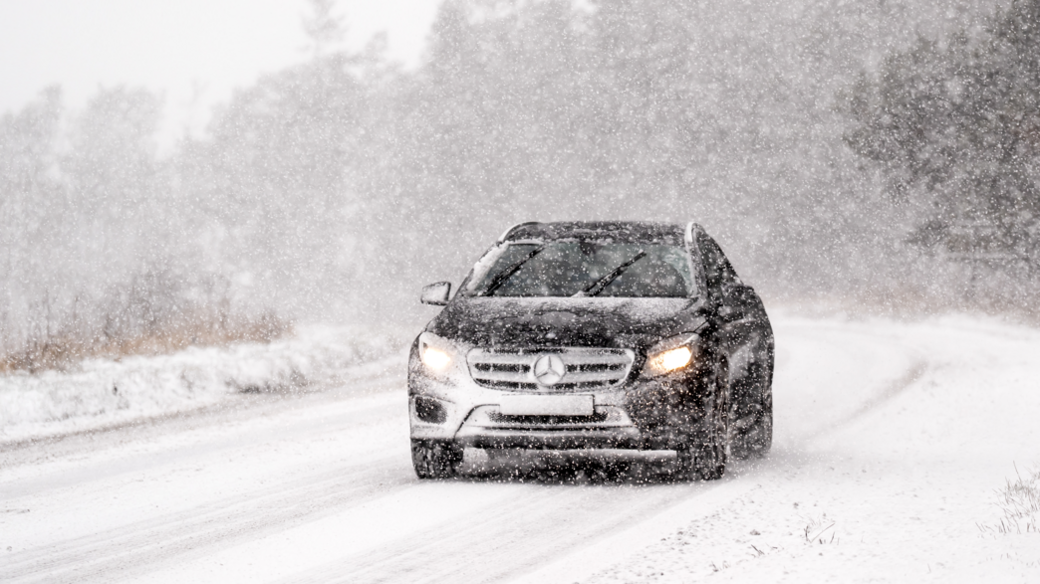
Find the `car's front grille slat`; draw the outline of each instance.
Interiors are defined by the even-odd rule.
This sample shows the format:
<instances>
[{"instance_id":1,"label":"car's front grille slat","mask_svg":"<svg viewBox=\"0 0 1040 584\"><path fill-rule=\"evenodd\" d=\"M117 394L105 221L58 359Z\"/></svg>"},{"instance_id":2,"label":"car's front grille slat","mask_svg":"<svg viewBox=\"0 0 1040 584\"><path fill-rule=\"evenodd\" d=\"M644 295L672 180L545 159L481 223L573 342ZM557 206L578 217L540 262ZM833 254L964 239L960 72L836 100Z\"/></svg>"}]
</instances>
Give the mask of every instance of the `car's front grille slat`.
<instances>
[{"instance_id":1,"label":"car's front grille slat","mask_svg":"<svg viewBox=\"0 0 1040 584\"><path fill-rule=\"evenodd\" d=\"M628 376L634 360L634 354L631 350L608 348L560 348L539 350L496 350L474 349L467 355L470 373L475 382L484 387L503 390L554 392L606 389L622 384ZM548 355L556 356L563 365L563 376L554 383L542 383L534 376L534 366L539 359Z\"/></svg>"},{"instance_id":2,"label":"car's front grille slat","mask_svg":"<svg viewBox=\"0 0 1040 584\"><path fill-rule=\"evenodd\" d=\"M626 369L627 367L625 363L588 363L576 364L572 366L568 366L568 371L585 372L618 371Z\"/></svg>"},{"instance_id":3,"label":"car's front grille slat","mask_svg":"<svg viewBox=\"0 0 1040 584\"><path fill-rule=\"evenodd\" d=\"M612 384L624 378L625 371L588 372L573 372L568 368L567 373L562 383L604 382Z\"/></svg>"},{"instance_id":4,"label":"car's front grille slat","mask_svg":"<svg viewBox=\"0 0 1040 584\"><path fill-rule=\"evenodd\" d=\"M528 365L525 363L477 363L473 366L478 370L484 372L508 372L515 373L527 371Z\"/></svg>"},{"instance_id":5,"label":"car's front grille slat","mask_svg":"<svg viewBox=\"0 0 1040 584\"><path fill-rule=\"evenodd\" d=\"M528 367L524 370L515 372L505 371L483 371L474 376L481 380L490 381L521 382L528 379Z\"/></svg>"}]
</instances>

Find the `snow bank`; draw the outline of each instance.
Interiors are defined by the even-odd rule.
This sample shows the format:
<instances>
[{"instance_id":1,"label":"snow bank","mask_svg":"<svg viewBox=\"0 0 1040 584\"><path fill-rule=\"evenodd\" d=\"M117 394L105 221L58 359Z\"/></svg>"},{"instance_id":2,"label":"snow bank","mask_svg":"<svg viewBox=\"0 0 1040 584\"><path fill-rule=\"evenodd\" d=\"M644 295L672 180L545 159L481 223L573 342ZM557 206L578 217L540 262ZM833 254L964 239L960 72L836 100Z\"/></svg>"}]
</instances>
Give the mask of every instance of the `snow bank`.
<instances>
[{"instance_id":1,"label":"snow bank","mask_svg":"<svg viewBox=\"0 0 1040 584\"><path fill-rule=\"evenodd\" d=\"M75 369L66 372L50 371L35 375L20 373L0 376L0 443L97 428L137 419L195 409L216 403L234 394L300 390L305 387L333 383L342 378L351 366L400 354L405 343L402 336L383 333L374 334L363 329L311 326L300 328L296 336L264 344L244 344L227 347L190 348L172 355L127 357L117 361L102 359L86 360Z\"/></svg>"}]
</instances>

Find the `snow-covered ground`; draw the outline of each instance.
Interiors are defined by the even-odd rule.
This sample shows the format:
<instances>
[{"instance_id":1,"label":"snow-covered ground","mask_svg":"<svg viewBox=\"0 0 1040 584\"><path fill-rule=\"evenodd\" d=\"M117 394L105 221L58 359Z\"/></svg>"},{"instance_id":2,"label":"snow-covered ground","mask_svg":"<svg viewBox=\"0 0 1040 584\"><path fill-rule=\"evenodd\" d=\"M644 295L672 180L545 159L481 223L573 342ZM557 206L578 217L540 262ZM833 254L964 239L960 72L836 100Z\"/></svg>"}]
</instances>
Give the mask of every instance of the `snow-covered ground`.
<instances>
[{"instance_id":1,"label":"snow-covered ground","mask_svg":"<svg viewBox=\"0 0 1040 584\"><path fill-rule=\"evenodd\" d=\"M385 359L400 351L404 336L397 331L375 333L366 329L311 325L300 328L294 336L264 344L242 344L229 347L191 348L172 355L127 357L118 361L103 359L87 360L68 372L49 371L38 375L23 373L0 375L0 443L65 434L74 431L93 430L152 417L177 413L222 403L238 393L295 392L317 389L343 381L342 376L361 363Z\"/></svg>"},{"instance_id":2,"label":"snow-covered ground","mask_svg":"<svg viewBox=\"0 0 1040 584\"><path fill-rule=\"evenodd\" d=\"M776 317L778 364L775 383L776 439L773 453L763 460L733 464L723 481L674 484L662 478L668 456L637 457L633 473L616 482L597 480L568 459L536 458L491 463L478 451L466 451L469 476L454 481L418 482L409 467L403 355L350 369L324 391L221 395L219 407L36 442L7 442L0 457L0 581L294 582L540 582L843 581L1040 582L1040 533L1001 533L1001 488L1040 462L1040 331L964 317L910 323Z\"/></svg>"}]
</instances>

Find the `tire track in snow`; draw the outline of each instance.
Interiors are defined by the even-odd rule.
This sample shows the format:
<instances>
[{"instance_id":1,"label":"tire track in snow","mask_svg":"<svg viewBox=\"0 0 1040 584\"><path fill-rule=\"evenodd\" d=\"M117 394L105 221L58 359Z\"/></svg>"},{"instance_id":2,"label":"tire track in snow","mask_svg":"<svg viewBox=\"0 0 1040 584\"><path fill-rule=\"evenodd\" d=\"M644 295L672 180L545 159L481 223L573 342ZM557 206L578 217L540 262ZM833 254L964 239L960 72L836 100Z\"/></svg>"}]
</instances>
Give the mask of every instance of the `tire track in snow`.
<instances>
[{"instance_id":1,"label":"tire track in snow","mask_svg":"<svg viewBox=\"0 0 1040 584\"><path fill-rule=\"evenodd\" d=\"M376 416L390 418L400 409L394 404L405 399L399 391L402 384L391 375L385 373L377 377L363 377L344 387L321 392L315 391L286 395L277 394L235 395L226 402L191 411L169 414L99 430L78 432L16 443L0 443L0 496L10 498L47 489L75 485L131 470L135 472L166 463L172 458L197 458L200 453L239 448L263 440L276 424L272 419L288 418L292 428L276 427L280 437L313 434L316 424L325 425L349 415L357 423L378 421ZM85 464L58 465L58 471L48 473L54 462L95 458L87 469ZM308 424L300 424L300 412L310 419ZM105 459L108 452L116 452L118 457ZM140 451L127 456L124 451L131 449Z\"/></svg>"},{"instance_id":2,"label":"tire track in snow","mask_svg":"<svg viewBox=\"0 0 1040 584\"><path fill-rule=\"evenodd\" d=\"M75 575L76 581L94 578L103 582L128 571L147 573L147 567L169 560L181 560L199 556L219 548L274 532L385 496L417 482L390 439L379 438L374 449L348 461L336 461L336 468L273 482L261 489L238 490L234 495L217 500L208 499L197 506L11 554L0 568L0 582L20 577L25 582L50 581L59 576ZM0 487L5 500L28 498L40 504L40 494L56 488L59 495L75 484L88 485L105 496L113 486L109 479L178 465L215 453L240 451L248 454L271 443L291 443L328 435L392 436L400 396L378 395L335 400L330 410L327 396L314 396L317 402L299 410L300 402L286 402L288 417L267 418L269 408L261 403L264 419L239 427L225 416L215 435L205 432L201 439L192 439L188 445L178 439L165 447L67 470L7 482ZM380 378L371 385L384 386L388 380ZM125 440L125 436L108 437L100 440ZM342 453L352 456L357 449L349 448ZM232 418L249 412L234 411ZM119 493L126 487L116 484Z\"/></svg>"},{"instance_id":3,"label":"tire track in snow","mask_svg":"<svg viewBox=\"0 0 1040 584\"><path fill-rule=\"evenodd\" d=\"M285 579L280 582L365 583L388 582L492 582L508 580L562 556L578 553L582 548L619 531L627 530L662 513L676 504L717 488L724 483L675 485L631 486L564 486L538 487L519 497L505 510L498 504L482 508L478 514L408 534L374 552L354 554Z\"/></svg>"},{"instance_id":4,"label":"tire track in snow","mask_svg":"<svg viewBox=\"0 0 1040 584\"><path fill-rule=\"evenodd\" d=\"M149 451L118 459L99 462L88 467L69 469L21 480L15 479L0 486L0 492L6 500L38 494L48 490L56 490L129 473L138 473L169 465L176 460L197 459L202 456L225 451L248 449L269 440L271 434L277 432L279 441L288 441L315 435L320 432L335 431L337 427L349 427L355 431L360 427L383 423L394 415L399 408L397 402L402 401L393 396L393 401L380 400L385 403L365 404L361 407L350 409L323 420L308 419L294 422L290 428L271 423L257 424L246 431L236 431L232 435L209 439L204 442L169 447L157 452Z\"/></svg>"},{"instance_id":5,"label":"tire track in snow","mask_svg":"<svg viewBox=\"0 0 1040 584\"><path fill-rule=\"evenodd\" d=\"M886 404L905 392L923 377L928 368L927 364L923 359L917 358L902 376L886 384L881 390L861 404L852 412L819 428L808 435L804 441L813 441L824 435L831 433L867 415Z\"/></svg>"},{"instance_id":6,"label":"tire track in snow","mask_svg":"<svg viewBox=\"0 0 1040 584\"><path fill-rule=\"evenodd\" d=\"M309 475L248 493L242 493L198 506L186 511L144 520L95 534L9 555L0 572L0 580L7 582L47 582L67 579L82 581L93 579L110 580L115 573L125 578L127 570L146 573L156 563L187 560L191 556L210 552L209 546L224 547L369 502L415 484L416 479L397 463L396 456L384 456L361 461L315 475Z\"/></svg>"},{"instance_id":7,"label":"tire track in snow","mask_svg":"<svg viewBox=\"0 0 1040 584\"><path fill-rule=\"evenodd\" d=\"M773 431L779 433L788 432L789 447L799 448L860 419L877 410L906 392L934 366L928 359L927 350L898 332L886 332L847 325L795 322L785 333L799 339L794 345L812 348L814 343L824 346L830 355L826 363L813 363L813 369L825 371L844 358L857 370L841 370L838 380L812 379L816 386L807 391L798 379L789 379L783 373L774 376L774 404L778 404L773 417L778 422L786 421L792 424L788 429L778 423ZM841 392L842 398L854 400L851 409L844 407L837 408L821 421L802 414L811 412L816 401L806 402L805 397L814 395L832 401L831 408L842 400L833 399L834 392ZM789 391L801 399L806 410L791 411L792 404L784 404L784 395ZM896 362L903 362L896 371L885 371L884 367ZM801 360L812 360L816 353L803 351ZM814 427L805 428L805 422L815 422ZM784 362L787 367L796 367L795 364ZM793 413L797 416L798 425L794 424Z\"/></svg>"}]
</instances>

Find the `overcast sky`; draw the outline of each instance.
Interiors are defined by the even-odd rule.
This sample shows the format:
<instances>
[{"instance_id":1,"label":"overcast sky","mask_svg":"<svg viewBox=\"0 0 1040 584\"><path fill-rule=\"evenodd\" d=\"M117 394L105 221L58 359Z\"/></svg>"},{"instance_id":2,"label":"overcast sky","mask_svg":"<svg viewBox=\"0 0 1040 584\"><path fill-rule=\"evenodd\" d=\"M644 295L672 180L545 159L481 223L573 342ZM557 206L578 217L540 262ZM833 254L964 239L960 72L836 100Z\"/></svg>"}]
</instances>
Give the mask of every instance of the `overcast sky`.
<instances>
[{"instance_id":1,"label":"overcast sky","mask_svg":"<svg viewBox=\"0 0 1040 584\"><path fill-rule=\"evenodd\" d=\"M301 0L0 0L0 113L21 108L49 84L61 84L68 104L77 108L101 86L143 86L164 94L167 108L167 134L190 126L196 130L205 123L211 104L228 99L233 88L249 84L261 73L273 71L306 58L306 40L300 23L309 3ZM378 31L387 31L391 57L413 65L421 55L439 0L338 0L337 10L348 23L348 45L361 46Z\"/></svg>"}]
</instances>

